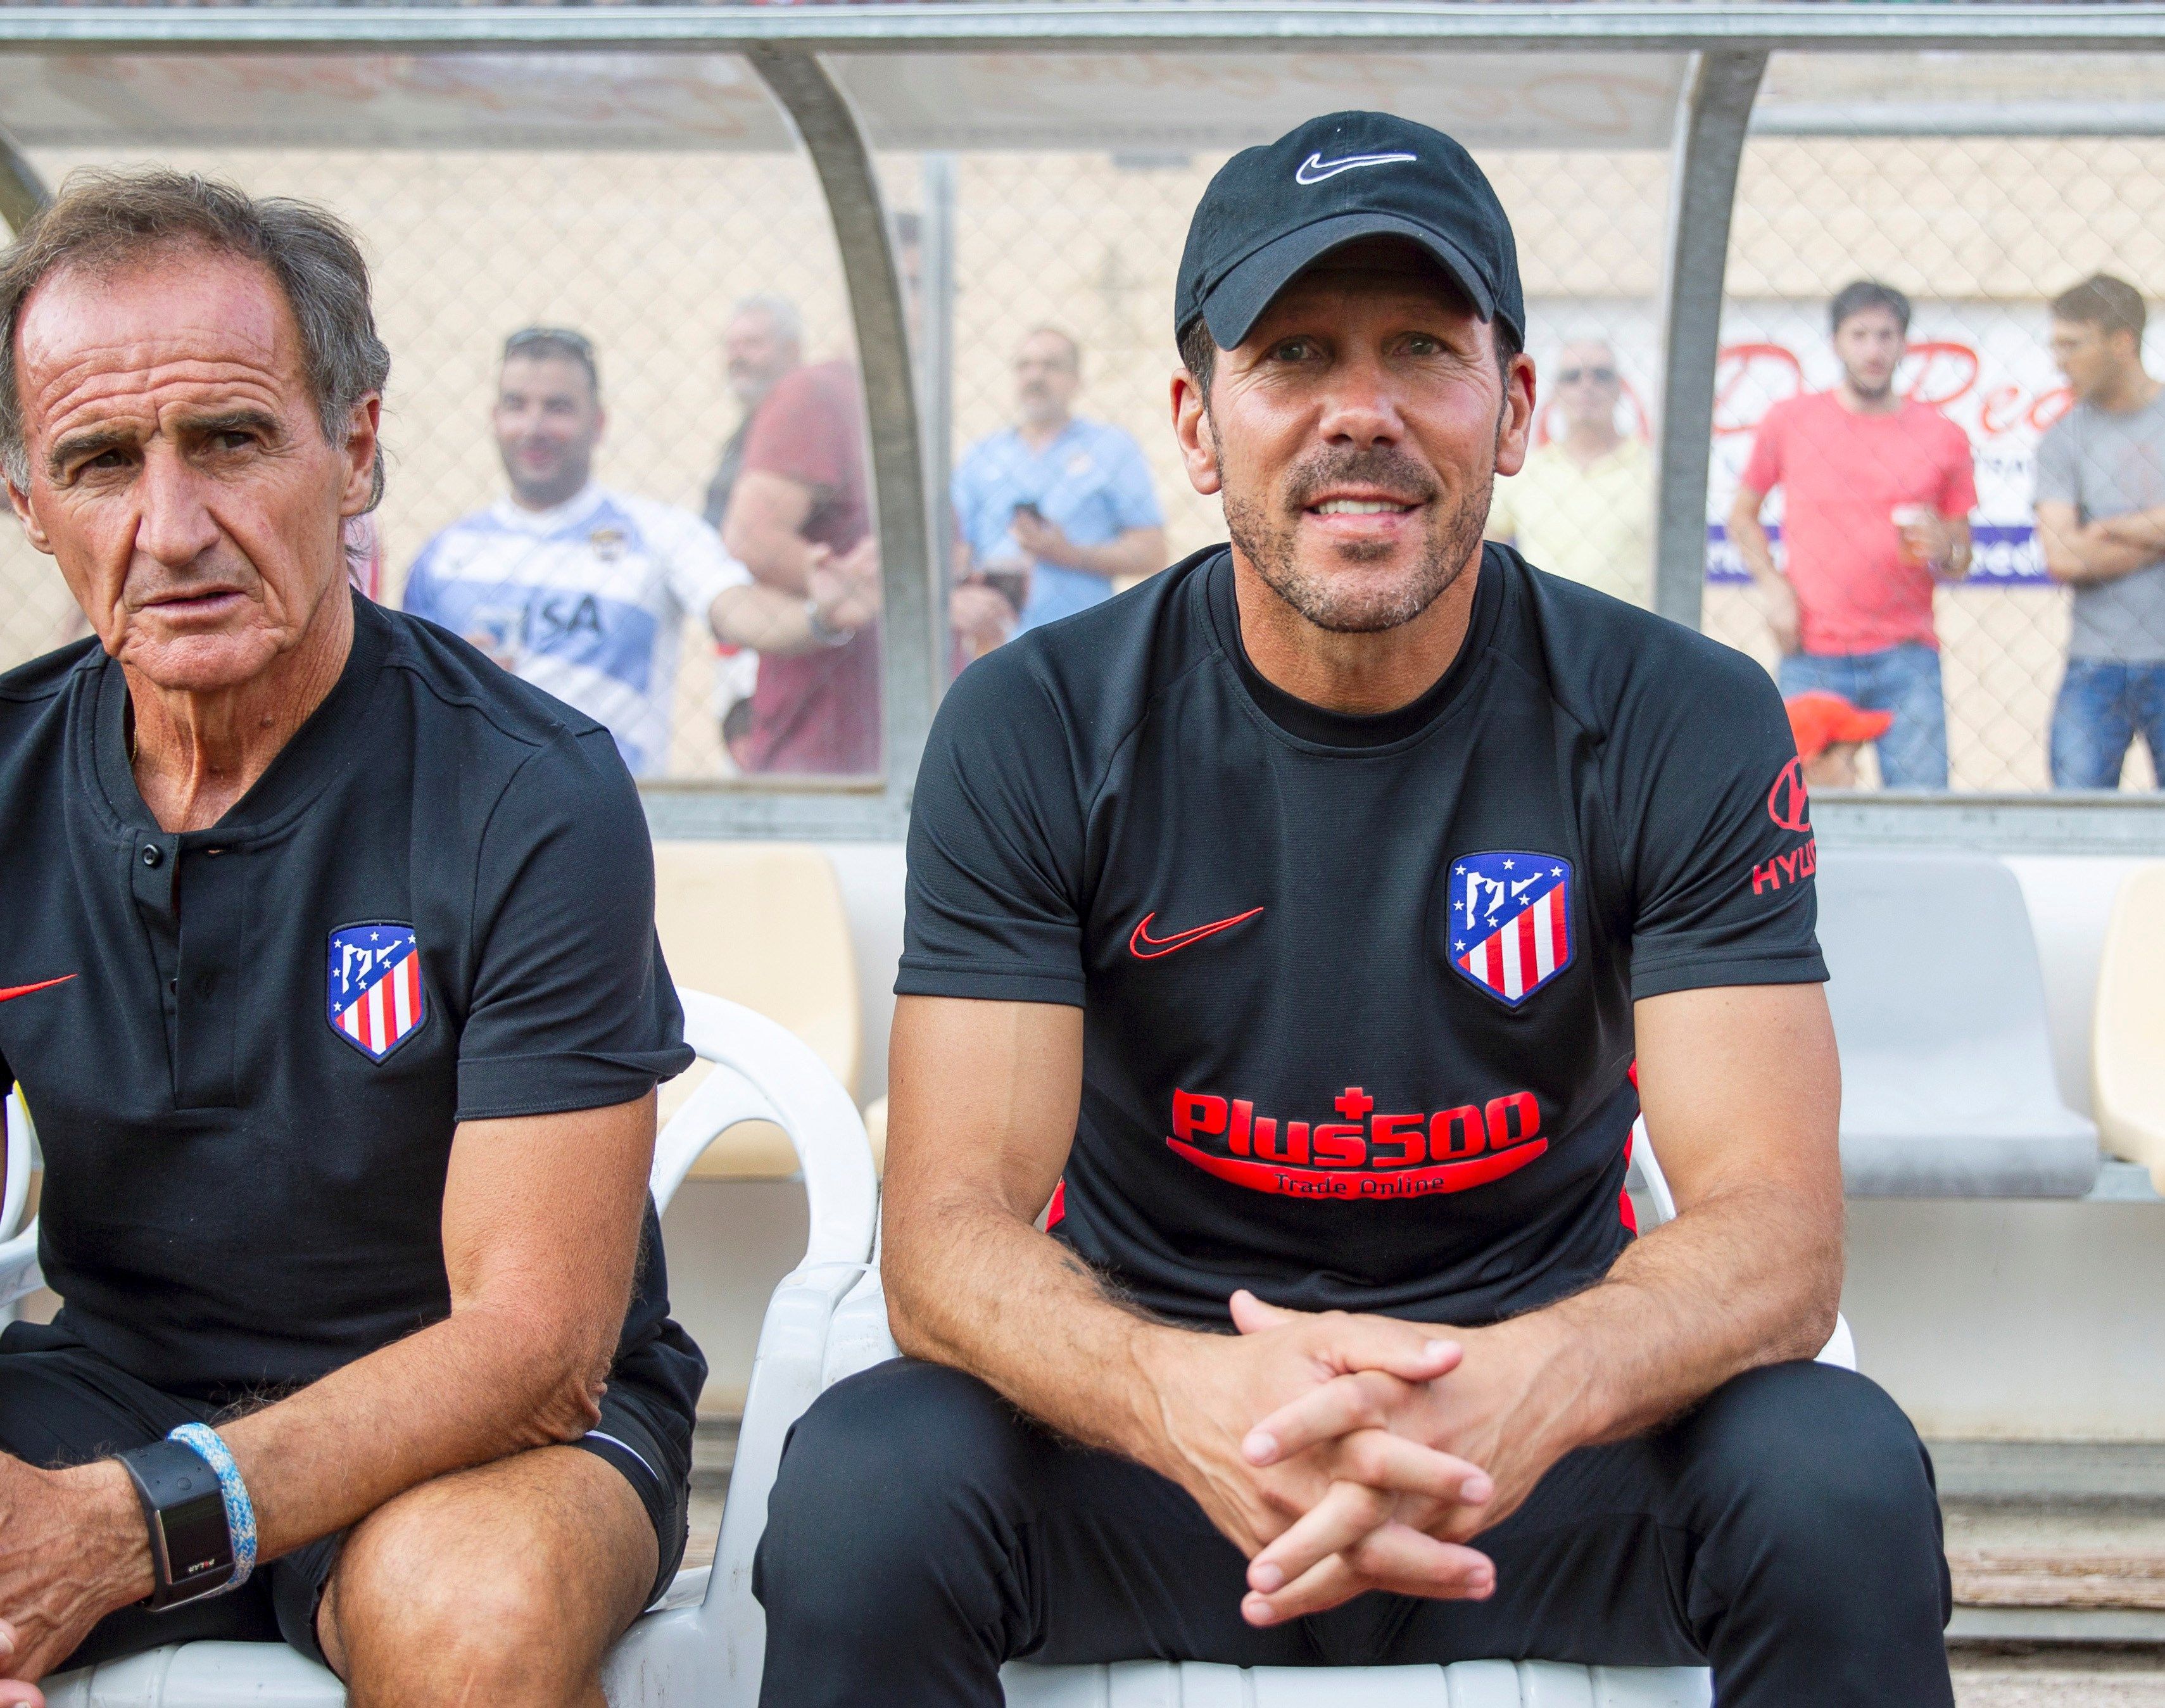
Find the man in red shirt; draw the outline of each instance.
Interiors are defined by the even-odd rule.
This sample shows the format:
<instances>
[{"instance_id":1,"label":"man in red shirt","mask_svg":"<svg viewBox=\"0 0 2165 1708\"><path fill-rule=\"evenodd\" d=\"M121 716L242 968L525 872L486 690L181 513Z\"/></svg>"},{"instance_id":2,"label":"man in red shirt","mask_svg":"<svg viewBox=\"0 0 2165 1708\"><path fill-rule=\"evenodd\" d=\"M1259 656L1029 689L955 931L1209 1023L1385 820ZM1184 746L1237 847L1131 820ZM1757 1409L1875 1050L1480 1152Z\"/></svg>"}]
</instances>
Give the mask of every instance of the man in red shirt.
<instances>
[{"instance_id":1,"label":"man in red shirt","mask_svg":"<svg viewBox=\"0 0 2165 1708\"><path fill-rule=\"evenodd\" d=\"M745 443L742 467L721 526L725 544L760 583L806 598L807 619L823 646L788 656L761 655L744 757L748 770L773 774L876 774L880 764L879 658L876 627L879 596L877 542L872 532L859 379L853 361L836 360L793 368L759 404ZM845 583L849 598L814 599L832 577Z\"/></svg>"},{"instance_id":2,"label":"man in red shirt","mask_svg":"<svg viewBox=\"0 0 2165 1708\"><path fill-rule=\"evenodd\" d=\"M1862 709L1893 714L1893 724L1878 744L1883 782L1890 788L1945 788L1949 779L1945 712L1932 604L1935 582L1960 580L1971 565L1968 513L1978 503L1969 445L1964 433L1930 405L1899 397L1893 383L1904 354L1911 304L1899 290L1861 280L1839 292L1831 307L1833 348L1844 372L1833 390L1784 399L1766 414L1729 515L1729 535L1769 604L1769 624L1783 654L1778 676L1785 698L1817 690L1840 695ZM1783 488L1787 574L1777 567L1759 513L1775 487Z\"/></svg>"}]
</instances>

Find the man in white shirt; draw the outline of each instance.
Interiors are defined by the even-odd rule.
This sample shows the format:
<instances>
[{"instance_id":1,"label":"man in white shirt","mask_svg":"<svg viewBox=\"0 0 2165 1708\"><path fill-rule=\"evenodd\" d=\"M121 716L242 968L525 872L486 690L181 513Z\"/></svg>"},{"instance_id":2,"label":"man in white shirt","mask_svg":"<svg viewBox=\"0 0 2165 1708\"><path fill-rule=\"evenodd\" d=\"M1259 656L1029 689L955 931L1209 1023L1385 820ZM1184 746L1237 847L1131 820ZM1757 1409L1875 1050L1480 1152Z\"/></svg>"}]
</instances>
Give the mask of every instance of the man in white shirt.
<instances>
[{"instance_id":1,"label":"man in white shirt","mask_svg":"<svg viewBox=\"0 0 2165 1708\"><path fill-rule=\"evenodd\" d=\"M701 617L718 640L782 656L803 651L861 626L875 613L877 595L829 564L815 567L803 599L756 584L709 528L691 512L601 487L592 480L593 457L605 424L593 348L582 333L538 326L514 333L505 343L493 424L511 491L506 498L443 530L417 557L404 589L404 609L457 632L509 670L608 726L634 775L656 775L668 767L676 666L686 616Z\"/></svg>"}]
</instances>

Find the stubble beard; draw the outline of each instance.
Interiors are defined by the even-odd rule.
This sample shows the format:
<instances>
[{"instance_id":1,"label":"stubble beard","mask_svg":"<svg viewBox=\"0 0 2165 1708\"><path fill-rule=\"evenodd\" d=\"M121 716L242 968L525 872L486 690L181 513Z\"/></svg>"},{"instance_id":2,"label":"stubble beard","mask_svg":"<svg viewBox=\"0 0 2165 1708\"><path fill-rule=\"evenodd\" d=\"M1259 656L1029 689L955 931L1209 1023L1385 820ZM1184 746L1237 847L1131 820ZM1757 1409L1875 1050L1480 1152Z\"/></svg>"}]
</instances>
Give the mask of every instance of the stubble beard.
<instances>
[{"instance_id":1,"label":"stubble beard","mask_svg":"<svg viewBox=\"0 0 2165 1708\"><path fill-rule=\"evenodd\" d=\"M1416 619L1457 581L1479 549L1492 499L1494 469L1448 505L1441 505L1433 475L1394 451L1337 452L1303 460L1288 477L1284 515L1276 516L1267 504L1228 480L1223 489L1223 508L1230 540L1277 594L1309 623L1328 632L1353 634L1381 633ZM1343 577L1311 569L1300 561L1298 538L1306 495L1334 482L1365 479L1426 500L1428 521L1420 551L1402 576L1383 582ZM1379 542L1334 547L1338 561L1351 566L1388 559L1395 547Z\"/></svg>"}]
</instances>

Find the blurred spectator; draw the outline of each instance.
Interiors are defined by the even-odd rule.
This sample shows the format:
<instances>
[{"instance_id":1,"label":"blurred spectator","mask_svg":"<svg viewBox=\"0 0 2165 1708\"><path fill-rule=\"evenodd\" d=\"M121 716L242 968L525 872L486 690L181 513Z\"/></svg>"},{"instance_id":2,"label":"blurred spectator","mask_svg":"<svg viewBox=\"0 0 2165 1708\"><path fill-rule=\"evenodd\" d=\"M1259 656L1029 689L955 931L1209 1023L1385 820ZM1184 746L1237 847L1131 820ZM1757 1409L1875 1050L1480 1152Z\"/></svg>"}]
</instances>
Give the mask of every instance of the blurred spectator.
<instances>
[{"instance_id":1,"label":"blurred spectator","mask_svg":"<svg viewBox=\"0 0 2165 1708\"><path fill-rule=\"evenodd\" d=\"M762 656L754 694L751 730L737 747L747 771L798 774L871 774L880 761L880 667L875 624L879 599L877 541L872 535L859 379L855 362L844 359L798 366L780 379L754 413L722 532L728 547L765 587L783 596L806 602L819 579L838 580L848 596L847 619L821 625L819 646L794 657Z\"/></svg>"},{"instance_id":2,"label":"blurred spectator","mask_svg":"<svg viewBox=\"0 0 2165 1708\"><path fill-rule=\"evenodd\" d=\"M760 293L739 302L724 332L724 377L740 410L738 423L725 442L703 497L703 514L708 525L719 531L742 464L744 447L756 408L778 381L801 363L802 323L794 303L778 296ZM730 737L731 714L756 693L757 656L752 651L718 643L714 669L714 713L723 732L723 749L734 755L736 750ZM749 711L737 723L740 741L749 719Z\"/></svg>"},{"instance_id":3,"label":"blurred spectator","mask_svg":"<svg viewBox=\"0 0 2165 1708\"><path fill-rule=\"evenodd\" d=\"M1809 788L1846 788L1857 785L1857 756L1860 746L1882 737L1894 720L1889 711L1863 711L1837 694L1813 690L1788 699L1785 705Z\"/></svg>"},{"instance_id":4,"label":"blurred spectator","mask_svg":"<svg viewBox=\"0 0 2165 1708\"><path fill-rule=\"evenodd\" d=\"M764 587L837 615L819 627L819 645L788 658L762 653L748 733L724 743L747 772L866 775L878 772L881 755L880 659L877 641L880 560L872 521L860 378L855 361L843 359L793 367L778 379L751 414L722 528L727 546ZM894 215L895 256L913 335L919 305L922 256L919 216L905 210Z\"/></svg>"},{"instance_id":5,"label":"blurred spectator","mask_svg":"<svg viewBox=\"0 0 2165 1708\"><path fill-rule=\"evenodd\" d=\"M2068 661L2053 715L2050 746L2052 780L2059 788L2117 788L2127 750L2138 731L2147 743L2154 770L2165 775L2165 397L2142 363L2141 344L2147 316L2141 293L2120 279L2099 275L2063 293L2051 303L2052 351L2078 401L2045 435L2038 447L2035 495L2039 542L2049 574L2073 586Z\"/></svg>"},{"instance_id":6,"label":"blurred spectator","mask_svg":"<svg viewBox=\"0 0 2165 1708\"><path fill-rule=\"evenodd\" d=\"M957 521L958 580L950 614L973 654L1001 638L1087 609L1110 596L1114 578L1146 576L1165 566L1162 516L1146 458L1131 435L1116 426L1078 417L1072 410L1081 386L1079 346L1069 335L1047 326L1029 333L1014 356L1018 421L972 447L956 470L951 490Z\"/></svg>"},{"instance_id":7,"label":"blurred spectator","mask_svg":"<svg viewBox=\"0 0 2165 1708\"><path fill-rule=\"evenodd\" d=\"M739 422L725 442L705 493L703 513L708 525L719 531L726 515L730 499L742 467L745 444L757 407L782 377L801 364L802 324L794 303L778 296L762 294L748 297L738 303L724 333L724 374L727 386L740 409Z\"/></svg>"},{"instance_id":8,"label":"blurred spectator","mask_svg":"<svg viewBox=\"0 0 2165 1708\"><path fill-rule=\"evenodd\" d=\"M585 335L563 328L526 328L505 342L492 423L511 490L508 498L450 526L429 542L414 564L404 590L404 609L460 634L506 668L607 725L635 775L654 775L666 768L676 671L685 615L699 614L718 639L775 651L819 646L827 627L851 620L843 588L824 587L824 611L755 585L709 528L687 511L602 488L591 480L593 454L605 425L594 352Z\"/></svg>"},{"instance_id":9,"label":"blurred spectator","mask_svg":"<svg viewBox=\"0 0 2165 1708\"><path fill-rule=\"evenodd\" d=\"M1962 432L1929 405L1899 398L1893 383L1905 351L1911 305L1901 292L1865 280L1846 286L1831 303L1832 343L1843 377L1834 390L1782 400L1763 418L1729 518L1730 536L1769 604L1769 623L1783 655L1777 674L1785 697L1819 688L1894 718L1878 748L1883 779L1889 788L1945 788L1948 772L1945 706L1933 610L1934 581L1965 576L1972 556L1967 514L1978 503L1969 445ZM1787 575L1777 567L1758 512L1775 488L1783 488Z\"/></svg>"},{"instance_id":10,"label":"blurred spectator","mask_svg":"<svg viewBox=\"0 0 2165 1708\"><path fill-rule=\"evenodd\" d=\"M1652 543L1653 464L1645 440L1624 435L1615 423L1623 389L1615 352L1604 340L1588 340L1567 344L1560 352L1554 377L1561 432L1530 452L1520 474L1497 480L1487 528L1488 537L1514 545L1536 567L1557 573L1642 607L1650 603Z\"/></svg>"}]
</instances>

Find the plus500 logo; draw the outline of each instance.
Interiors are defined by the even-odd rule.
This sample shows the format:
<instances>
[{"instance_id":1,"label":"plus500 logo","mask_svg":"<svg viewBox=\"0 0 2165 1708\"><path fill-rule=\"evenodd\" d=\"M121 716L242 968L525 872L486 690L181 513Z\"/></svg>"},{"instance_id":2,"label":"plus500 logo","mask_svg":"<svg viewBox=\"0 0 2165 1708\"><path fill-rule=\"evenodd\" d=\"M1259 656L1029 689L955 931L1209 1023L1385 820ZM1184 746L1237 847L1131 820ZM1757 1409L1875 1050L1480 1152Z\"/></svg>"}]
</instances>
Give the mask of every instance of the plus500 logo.
<instances>
[{"instance_id":1,"label":"plus500 logo","mask_svg":"<svg viewBox=\"0 0 2165 1708\"><path fill-rule=\"evenodd\" d=\"M1172 1094L1171 1148L1187 1161L1223 1179L1256 1190L1287 1195L1377 1200L1425 1196L1481 1185L1529 1164L1546 1151L1537 1099L1528 1091L1425 1114L1377 1112L1373 1099L1357 1086L1346 1088L1333 1103L1338 1120L1309 1122L1256 1115L1253 1100L1177 1089Z\"/></svg>"}]
</instances>

